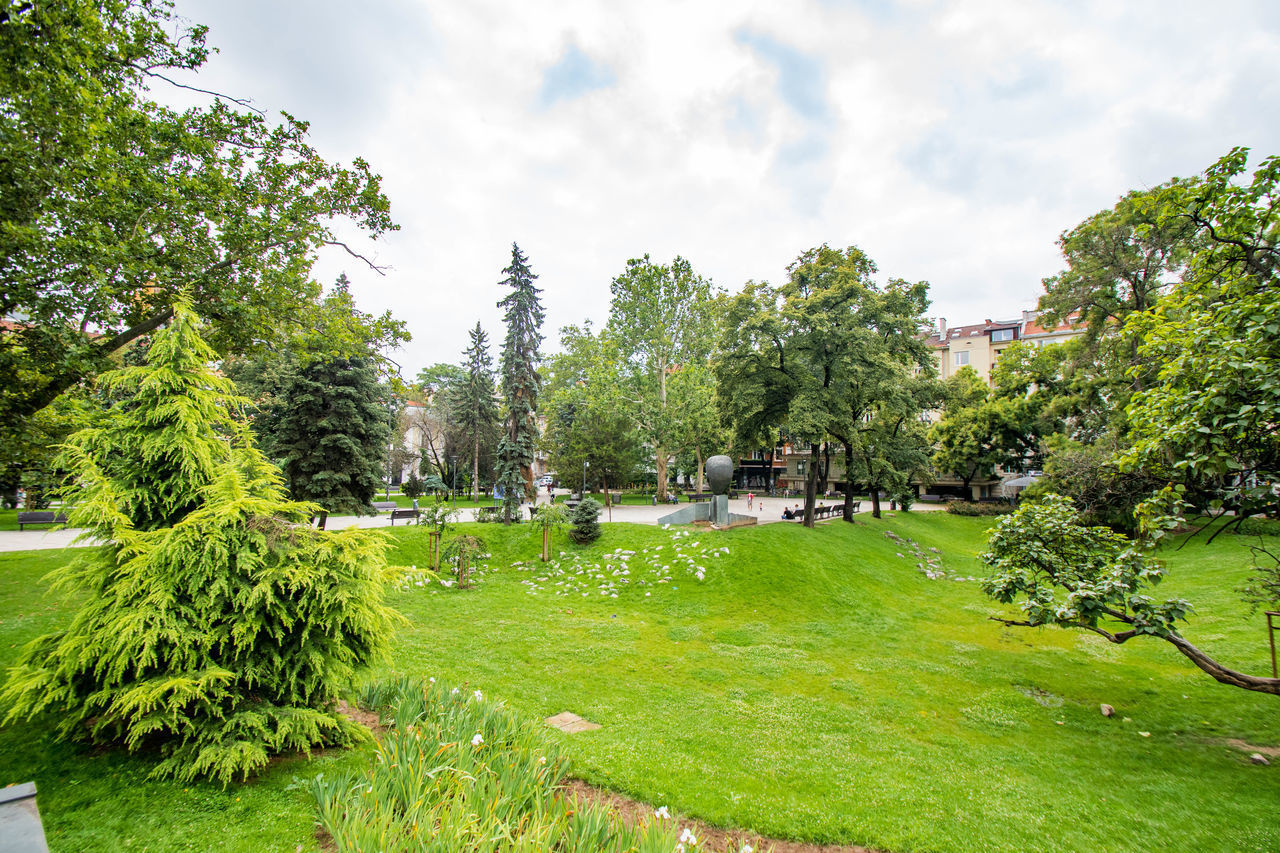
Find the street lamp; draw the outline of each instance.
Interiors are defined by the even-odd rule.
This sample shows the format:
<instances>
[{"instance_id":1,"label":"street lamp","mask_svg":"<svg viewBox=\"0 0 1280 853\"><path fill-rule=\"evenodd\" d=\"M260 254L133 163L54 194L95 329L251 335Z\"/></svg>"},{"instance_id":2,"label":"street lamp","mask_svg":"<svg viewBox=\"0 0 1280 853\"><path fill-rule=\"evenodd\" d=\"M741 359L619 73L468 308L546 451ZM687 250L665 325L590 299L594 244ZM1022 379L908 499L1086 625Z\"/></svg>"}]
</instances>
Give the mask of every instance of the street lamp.
<instances>
[{"instance_id":1,"label":"street lamp","mask_svg":"<svg viewBox=\"0 0 1280 853\"><path fill-rule=\"evenodd\" d=\"M452 480L451 499L456 507L456 490L457 468L456 466L457 458L456 454L450 456L452 472Z\"/></svg>"},{"instance_id":2,"label":"street lamp","mask_svg":"<svg viewBox=\"0 0 1280 853\"><path fill-rule=\"evenodd\" d=\"M586 485L586 472L590 462L584 459L583 468L583 477L581 494L580 495L581 499L586 500L586 495L585 489Z\"/></svg>"}]
</instances>

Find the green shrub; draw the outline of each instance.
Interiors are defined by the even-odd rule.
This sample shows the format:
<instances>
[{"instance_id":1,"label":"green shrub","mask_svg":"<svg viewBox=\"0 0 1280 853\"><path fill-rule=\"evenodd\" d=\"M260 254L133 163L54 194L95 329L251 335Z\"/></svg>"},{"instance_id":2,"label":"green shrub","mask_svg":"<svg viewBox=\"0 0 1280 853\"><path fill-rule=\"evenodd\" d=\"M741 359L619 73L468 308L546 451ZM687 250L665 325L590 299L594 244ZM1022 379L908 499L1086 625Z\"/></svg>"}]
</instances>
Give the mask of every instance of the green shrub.
<instances>
[{"instance_id":1,"label":"green shrub","mask_svg":"<svg viewBox=\"0 0 1280 853\"><path fill-rule=\"evenodd\" d=\"M104 374L100 383L115 402L103 425L74 434L59 461L80 486L69 520L105 544L81 551L73 562L54 573L56 589L84 596L69 627L37 639L22 649L3 692L8 722L45 713L58 716L57 736L160 752L154 775L227 780L262 769L272 753L354 742L365 734L335 711L335 700L357 670L385 651L395 615L383 603L384 541L356 530L330 534L309 528L308 519L319 507L286 499L279 473L256 448L229 382L208 369L215 353L199 338L197 317L178 305L171 327L157 334L145 363Z\"/></svg>"},{"instance_id":2,"label":"green shrub","mask_svg":"<svg viewBox=\"0 0 1280 853\"><path fill-rule=\"evenodd\" d=\"M600 503L592 498L585 498L573 509L570 519L572 526L569 532L569 536L576 544L588 544L598 539L601 534L599 516L602 508Z\"/></svg>"},{"instance_id":3,"label":"green shrub","mask_svg":"<svg viewBox=\"0 0 1280 853\"><path fill-rule=\"evenodd\" d=\"M991 503L983 503L959 501L952 501L945 504L946 512L962 516L994 516L1007 514L1012 512L1017 508L1013 505L1005 502Z\"/></svg>"},{"instance_id":4,"label":"green shrub","mask_svg":"<svg viewBox=\"0 0 1280 853\"><path fill-rule=\"evenodd\" d=\"M401 486L401 491L404 496L411 499L416 499L422 496L425 492L425 488L422 480L413 473L410 473Z\"/></svg>"}]
</instances>

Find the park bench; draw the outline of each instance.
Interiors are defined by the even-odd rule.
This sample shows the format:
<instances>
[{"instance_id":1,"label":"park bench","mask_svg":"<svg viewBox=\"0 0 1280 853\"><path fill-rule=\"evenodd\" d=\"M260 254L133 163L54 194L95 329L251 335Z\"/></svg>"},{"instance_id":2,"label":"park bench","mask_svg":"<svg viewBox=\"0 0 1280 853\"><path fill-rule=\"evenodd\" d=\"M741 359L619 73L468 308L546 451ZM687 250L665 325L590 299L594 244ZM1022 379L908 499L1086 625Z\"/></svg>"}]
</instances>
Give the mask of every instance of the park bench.
<instances>
[{"instance_id":1,"label":"park bench","mask_svg":"<svg viewBox=\"0 0 1280 853\"><path fill-rule=\"evenodd\" d=\"M396 508L391 511L391 525L394 526L396 519L417 519L420 515L420 510L408 508Z\"/></svg>"},{"instance_id":2,"label":"park bench","mask_svg":"<svg viewBox=\"0 0 1280 853\"><path fill-rule=\"evenodd\" d=\"M712 495L708 493L688 493L687 498L690 503L706 501L710 501Z\"/></svg>"},{"instance_id":3,"label":"park bench","mask_svg":"<svg viewBox=\"0 0 1280 853\"><path fill-rule=\"evenodd\" d=\"M376 501L371 503L376 512L393 511L399 507L394 501Z\"/></svg>"},{"instance_id":4,"label":"park bench","mask_svg":"<svg viewBox=\"0 0 1280 853\"><path fill-rule=\"evenodd\" d=\"M24 530L25 525L34 524L63 524L67 523L67 518L65 514L52 511L19 511L17 514L17 521L19 525L20 531Z\"/></svg>"}]
</instances>

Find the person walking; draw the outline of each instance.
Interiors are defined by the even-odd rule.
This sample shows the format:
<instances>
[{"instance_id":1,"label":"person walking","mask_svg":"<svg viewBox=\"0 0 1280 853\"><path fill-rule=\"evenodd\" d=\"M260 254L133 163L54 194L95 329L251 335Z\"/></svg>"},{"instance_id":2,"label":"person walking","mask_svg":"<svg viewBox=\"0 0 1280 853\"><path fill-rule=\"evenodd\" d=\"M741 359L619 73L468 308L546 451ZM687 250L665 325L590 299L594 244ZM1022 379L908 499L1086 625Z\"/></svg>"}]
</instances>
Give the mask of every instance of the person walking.
<instances>
[{"instance_id":1,"label":"person walking","mask_svg":"<svg viewBox=\"0 0 1280 853\"><path fill-rule=\"evenodd\" d=\"M749 491L748 496L748 512L752 511L753 507L754 497L754 493Z\"/></svg>"}]
</instances>

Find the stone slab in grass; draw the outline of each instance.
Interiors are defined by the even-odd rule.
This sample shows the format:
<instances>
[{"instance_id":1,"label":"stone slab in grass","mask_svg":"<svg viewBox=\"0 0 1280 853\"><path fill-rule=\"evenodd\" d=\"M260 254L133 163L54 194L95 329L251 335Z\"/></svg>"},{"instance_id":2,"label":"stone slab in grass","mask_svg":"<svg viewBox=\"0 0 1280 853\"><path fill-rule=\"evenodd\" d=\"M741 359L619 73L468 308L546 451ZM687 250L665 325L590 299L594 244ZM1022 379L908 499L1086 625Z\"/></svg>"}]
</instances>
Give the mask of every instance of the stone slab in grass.
<instances>
[{"instance_id":1,"label":"stone slab in grass","mask_svg":"<svg viewBox=\"0 0 1280 853\"><path fill-rule=\"evenodd\" d=\"M565 732L570 733L599 729L600 725L586 720L571 712L566 711L554 716L546 718L545 722L550 726Z\"/></svg>"}]
</instances>

